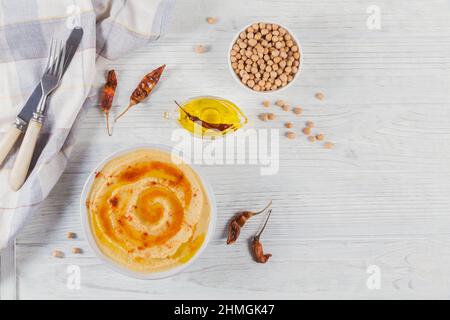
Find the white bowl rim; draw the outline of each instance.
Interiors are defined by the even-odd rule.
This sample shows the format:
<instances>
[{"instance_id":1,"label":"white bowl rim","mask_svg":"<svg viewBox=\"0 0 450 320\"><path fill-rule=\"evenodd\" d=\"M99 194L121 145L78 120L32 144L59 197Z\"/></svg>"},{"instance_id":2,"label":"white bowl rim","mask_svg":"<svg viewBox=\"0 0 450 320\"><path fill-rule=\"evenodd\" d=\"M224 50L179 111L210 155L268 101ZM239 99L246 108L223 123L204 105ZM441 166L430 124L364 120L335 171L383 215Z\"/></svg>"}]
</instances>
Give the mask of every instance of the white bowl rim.
<instances>
[{"instance_id":1,"label":"white bowl rim","mask_svg":"<svg viewBox=\"0 0 450 320\"><path fill-rule=\"evenodd\" d=\"M277 22L271 21L264 21L263 23L276 24L283 28L287 30L287 31L298 45L300 56L300 62L298 71L295 75L293 79L285 86L273 91L256 91L250 88L243 83L236 74L231 66L231 62L230 57L232 48L239 36L241 32L245 31L250 26L255 23L260 23L262 22L255 22L247 25L239 30L236 35L233 39L231 43L227 52L227 58L229 71L231 72L233 79L239 83L242 86L256 94L263 95L269 95L279 93L291 87L293 83L297 80L303 68L303 52L302 47L295 34L287 27Z\"/></svg>"},{"instance_id":2,"label":"white bowl rim","mask_svg":"<svg viewBox=\"0 0 450 320\"><path fill-rule=\"evenodd\" d=\"M131 270L104 254L98 246L93 234L86 206L86 202L87 196L90 191L96 172L102 169L108 162L114 158L131 152L140 149L146 148L151 149L155 149L166 152L172 152L173 148L167 145L148 143L138 144L118 150L114 152L102 160L89 175L83 187L80 200L80 212L84 233L90 247L95 253L97 257L111 269L119 273L133 278L149 280L156 280L171 277L183 271L197 260L209 243L215 231L217 216L217 205L215 195L212 188L199 168L191 164L187 164L199 177L208 197L211 209L210 214L210 220L205 238L201 246L190 260L180 265L165 271L148 273L135 271Z\"/></svg>"}]
</instances>

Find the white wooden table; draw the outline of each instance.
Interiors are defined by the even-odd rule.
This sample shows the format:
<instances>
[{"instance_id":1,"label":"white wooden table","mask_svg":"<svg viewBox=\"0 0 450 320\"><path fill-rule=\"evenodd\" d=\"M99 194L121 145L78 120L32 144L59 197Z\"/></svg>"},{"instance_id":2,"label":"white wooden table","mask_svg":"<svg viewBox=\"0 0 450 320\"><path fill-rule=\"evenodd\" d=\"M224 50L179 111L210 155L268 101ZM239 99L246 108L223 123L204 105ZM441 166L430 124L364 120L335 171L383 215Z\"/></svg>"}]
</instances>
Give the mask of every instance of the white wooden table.
<instances>
[{"instance_id":1,"label":"white wooden table","mask_svg":"<svg viewBox=\"0 0 450 320\"><path fill-rule=\"evenodd\" d=\"M41 209L17 239L15 247L1 256L1 298L89 299L104 298L149 299L268 298L450 298L450 37L449 2L416 0L340 1L185 0L178 3L169 33L157 43L112 64L119 74L120 88L114 113L124 106L133 87L144 73L163 63L169 67L158 89L147 104L135 107L117 126L113 138L106 136L102 113L95 106L90 109L79 133L78 143L65 173ZM213 240L199 260L185 272L170 279L155 281L135 280L115 273L100 262L89 248L81 228L79 213L79 198L82 186L88 174L103 157L120 148L143 142L172 144L170 136L177 122L163 119L163 112L168 111L173 115L173 100L204 94L222 96L239 104L251 120L249 128L280 127L290 116L274 108L279 118L271 123L259 122L257 115L264 111L261 105L262 98L238 86L232 79L226 63L226 51L237 30L249 23L262 20L277 21L293 30L301 42L304 53L304 68L298 82L287 91L270 99L283 98L292 105L301 104L305 110L302 118L293 119L299 132L303 121L311 119L337 146L329 151L300 137L294 141L280 137L280 169L277 175L261 177L258 166L202 166L216 193L219 211L217 228ZM246 239L260 226L261 219L251 220L239 243L232 247L225 246L224 232L227 221L238 210L262 207L270 197L274 202L274 214L263 238L266 250L274 254L267 265L256 264L251 260ZM366 25L368 5L377 4L381 10L381 30L369 30ZM81 289L72 291L67 286L67 268L75 264L81 269ZM380 288L370 284L370 266L380 273ZM209 45L210 51L200 56L192 51L195 44ZM66 252L66 259L57 259L50 256L54 248ZM313 96L318 90L326 93L326 100L320 103ZM217 25L209 25L204 21L207 16L219 17ZM74 245L84 249L83 255L74 255L70 251ZM77 240L65 239L68 231L77 232ZM102 71L98 78L98 86L103 82Z\"/></svg>"}]
</instances>

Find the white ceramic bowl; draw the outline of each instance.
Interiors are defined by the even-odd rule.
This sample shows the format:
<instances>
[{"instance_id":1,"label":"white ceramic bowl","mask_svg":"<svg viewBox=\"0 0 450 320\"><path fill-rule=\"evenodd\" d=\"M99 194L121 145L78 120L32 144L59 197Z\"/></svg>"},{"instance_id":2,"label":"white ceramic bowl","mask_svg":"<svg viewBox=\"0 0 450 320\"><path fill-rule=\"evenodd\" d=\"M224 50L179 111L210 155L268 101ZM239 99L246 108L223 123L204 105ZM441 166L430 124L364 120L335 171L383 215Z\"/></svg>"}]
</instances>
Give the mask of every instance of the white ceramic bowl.
<instances>
[{"instance_id":1,"label":"white ceramic bowl","mask_svg":"<svg viewBox=\"0 0 450 320\"><path fill-rule=\"evenodd\" d=\"M180 272L185 269L195 261L202 253L210 241L215 229L217 214L216 200L213 190L205 178L198 169L191 165L189 165L199 177L203 185L211 207L210 220L207 233L204 241L201 247L189 261L166 271L147 273L134 271L127 268L121 264L113 260L101 251L96 242L92 231L89 217L89 213L86 207L86 201L95 177L95 173L99 171L112 159L121 155L126 154L135 150L144 148L155 149L171 153L172 149L167 146L155 144L142 144L120 150L112 154L102 161L90 174L82 190L80 206L81 218L84 232L90 246L97 256L109 267L115 271L128 276L141 279L160 279L172 276Z\"/></svg>"},{"instance_id":2,"label":"white ceramic bowl","mask_svg":"<svg viewBox=\"0 0 450 320\"><path fill-rule=\"evenodd\" d=\"M253 23L246 26L241 29L236 35L233 39L229 47L228 53L227 57L229 70L234 80L242 86L254 93L262 95L267 95L281 92L285 90L291 86L298 78L300 73L303 68L303 52L300 43L294 33L288 28L276 22L259 21L262 22L276 24L285 29L286 29L296 43L299 49L300 57L300 62L298 70L291 82L290 82L284 87L282 87L276 90L270 91L256 91L250 88L243 83L233 69L231 65L231 59L230 61L231 51L233 46L239 37L240 33L244 31L253 24Z\"/></svg>"}]
</instances>

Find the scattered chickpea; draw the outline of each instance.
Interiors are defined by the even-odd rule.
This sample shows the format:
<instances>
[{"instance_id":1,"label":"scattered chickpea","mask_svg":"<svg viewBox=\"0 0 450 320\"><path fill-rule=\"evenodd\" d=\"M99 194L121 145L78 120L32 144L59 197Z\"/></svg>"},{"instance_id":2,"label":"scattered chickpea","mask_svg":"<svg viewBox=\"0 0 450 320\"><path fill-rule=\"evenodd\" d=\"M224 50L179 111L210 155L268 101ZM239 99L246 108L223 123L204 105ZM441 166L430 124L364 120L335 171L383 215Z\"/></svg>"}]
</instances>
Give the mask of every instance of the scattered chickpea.
<instances>
[{"instance_id":1,"label":"scattered chickpea","mask_svg":"<svg viewBox=\"0 0 450 320\"><path fill-rule=\"evenodd\" d=\"M295 139L296 137L295 133L290 131L289 132L285 132L287 133L285 134L288 139Z\"/></svg>"},{"instance_id":2,"label":"scattered chickpea","mask_svg":"<svg viewBox=\"0 0 450 320\"><path fill-rule=\"evenodd\" d=\"M67 239L75 239L77 237L76 233L72 232L68 232L66 235Z\"/></svg>"},{"instance_id":3,"label":"scattered chickpea","mask_svg":"<svg viewBox=\"0 0 450 320\"><path fill-rule=\"evenodd\" d=\"M317 92L315 95L316 99L320 100L320 101L324 100L325 96L324 93L320 92Z\"/></svg>"},{"instance_id":4,"label":"scattered chickpea","mask_svg":"<svg viewBox=\"0 0 450 320\"><path fill-rule=\"evenodd\" d=\"M217 22L217 18L213 17L208 17L207 19L207 23L210 24L216 24Z\"/></svg>"},{"instance_id":5,"label":"scattered chickpea","mask_svg":"<svg viewBox=\"0 0 450 320\"><path fill-rule=\"evenodd\" d=\"M167 121L170 117L170 116L169 112L165 112L164 111L163 116Z\"/></svg>"},{"instance_id":6,"label":"scattered chickpea","mask_svg":"<svg viewBox=\"0 0 450 320\"><path fill-rule=\"evenodd\" d=\"M52 256L56 258L62 258L64 257L64 253L63 252L58 250L54 250L52 253Z\"/></svg>"},{"instance_id":7,"label":"scattered chickpea","mask_svg":"<svg viewBox=\"0 0 450 320\"><path fill-rule=\"evenodd\" d=\"M316 141L324 141L324 133L312 134L312 130L315 126L314 122L310 120L305 122L305 126L302 130L303 134L305 134L308 141L312 143ZM262 121L275 120L275 113L263 113L259 115L259 116ZM280 99L275 101L275 105L279 106L285 111L291 110L288 104L283 100ZM284 135L289 139L295 139L296 137L295 132L287 131ZM327 149L331 149L335 146L333 143L328 141L323 144L323 147ZM292 109L293 113L299 115L302 113L302 107L298 106ZM292 129L295 125L289 121L284 123L284 127L288 129ZM265 99L262 103L264 107L270 107L270 101Z\"/></svg>"},{"instance_id":8,"label":"scattered chickpea","mask_svg":"<svg viewBox=\"0 0 450 320\"><path fill-rule=\"evenodd\" d=\"M306 121L305 125L307 126L305 127L312 128L314 127L314 122L310 121Z\"/></svg>"},{"instance_id":9,"label":"scattered chickpea","mask_svg":"<svg viewBox=\"0 0 450 320\"><path fill-rule=\"evenodd\" d=\"M293 110L294 113L298 115L300 115L302 112L302 108L300 107L295 107Z\"/></svg>"},{"instance_id":10,"label":"scattered chickpea","mask_svg":"<svg viewBox=\"0 0 450 320\"><path fill-rule=\"evenodd\" d=\"M205 46L201 45L197 45L196 47L195 45L194 51L198 54L202 54L206 52L207 50Z\"/></svg>"},{"instance_id":11,"label":"scattered chickpea","mask_svg":"<svg viewBox=\"0 0 450 320\"><path fill-rule=\"evenodd\" d=\"M324 144L324 148L328 149L332 149L334 146L335 145L331 142L325 142Z\"/></svg>"},{"instance_id":12,"label":"scattered chickpea","mask_svg":"<svg viewBox=\"0 0 450 320\"><path fill-rule=\"evenodd\" d=\"M73 247L72 249L72 253L75 254L80 254L82 253L82 249L77 247Z\"/></svg>"},{"instance_id":13,"label":"scattered chickpea","mask_svg":"<svg viewBox=\"0 0 450 320\"><path fill-rule=\"evenodd\" d=\"M269 118L267 113L263 113L259 115L260 120L264 121L268 121L269 119Z\"/></svg>"},{"instance_id":14,"label":"scattered chickpea","mask_svg":"<svg viewBox=\"0 0 450 320\"><path fill-rule=\"evenodd\" d=\"M283 100L277 100L275 103L277 106L282 107L285 105L285 101Z\"/></svg>"}]
</instances>

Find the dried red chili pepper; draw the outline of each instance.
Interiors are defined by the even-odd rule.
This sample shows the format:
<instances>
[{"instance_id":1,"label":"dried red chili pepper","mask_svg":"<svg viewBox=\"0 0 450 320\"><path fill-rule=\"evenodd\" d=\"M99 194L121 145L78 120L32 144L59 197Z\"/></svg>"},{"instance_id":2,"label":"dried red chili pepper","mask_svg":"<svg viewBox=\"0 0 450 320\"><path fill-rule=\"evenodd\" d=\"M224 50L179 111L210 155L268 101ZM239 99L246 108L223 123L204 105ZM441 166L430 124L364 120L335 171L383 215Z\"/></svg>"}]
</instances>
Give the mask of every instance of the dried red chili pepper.
<instances>
[{"instance_id":1,"label":"dried red chili pepper","mask_svg":"<svg viewBox=\"0 0 450 320\"><path fill-rule=\"evenodd\" d=\"M193 115L187 112L179 103L175 101L177 105L186 115L192 122L196 123L206 129L215 130L222 132L225 131L231 127L235 125L236 124L215 124L202 120L196 116Z\"/></svg>"},{"instance_id":2,"label":"dried red chili pepper","mask_svg":"<svg viewBox=\"0 0 450 320\"><path fill-rule=\"evenodd\" d=\"M102 92L102 96L101 98L100 105L105 114L106 118L106 125L108 133L111 137L112 133L110 130L109 117L109 113L112 106L117 86L117 79L116 75L115 70L110 70L107 75L107 80Z\"/></svg>"},{"instance_id":3,"label":"dried red chili pepper","mask_svg":"<svg viewBox=\"0 0 450 320\"><path fill-rule=\"evenodd\" d=\"M159 81L162 74L166 66L167 65L163 65L158 68L152 71L145 76L141 81L133 92L130 98L130 102L126 109L116 117L115 121L122 117L130 108L146 99L150 94Z\"/></svg>"},{"instance_id":4,"label":"dried red chili pepper","mask_svg":"<svg viewBox=\"0 0 450 320\"><path fill-rule=\"evenodd\" d=\"M266 263L272 255L273 254L264 254L263 247L260 241L260 237L266 226L271 214L272 210L270 210L267 217L263 227L253 239L252 242L252 250L255 261L259 263Z\"/></svg>"},{"instance_id":5,"label":"dried red chili pepper","mask_svg":"<svg viewBox=\"0 0 450 320\"><path fill-rule=\"evenodd\" d=\"M230 222L228 226L228 231L227 244L231 244L235 242L238 238L239 237L241 228L245 225L246 221L253 216L261 213L268 209L271 206L272 202L271 200L268 205L263 209L259 211L255 212L249 211L244 211L237 214L235 216Z\"/></svg>"}]
</instances>

